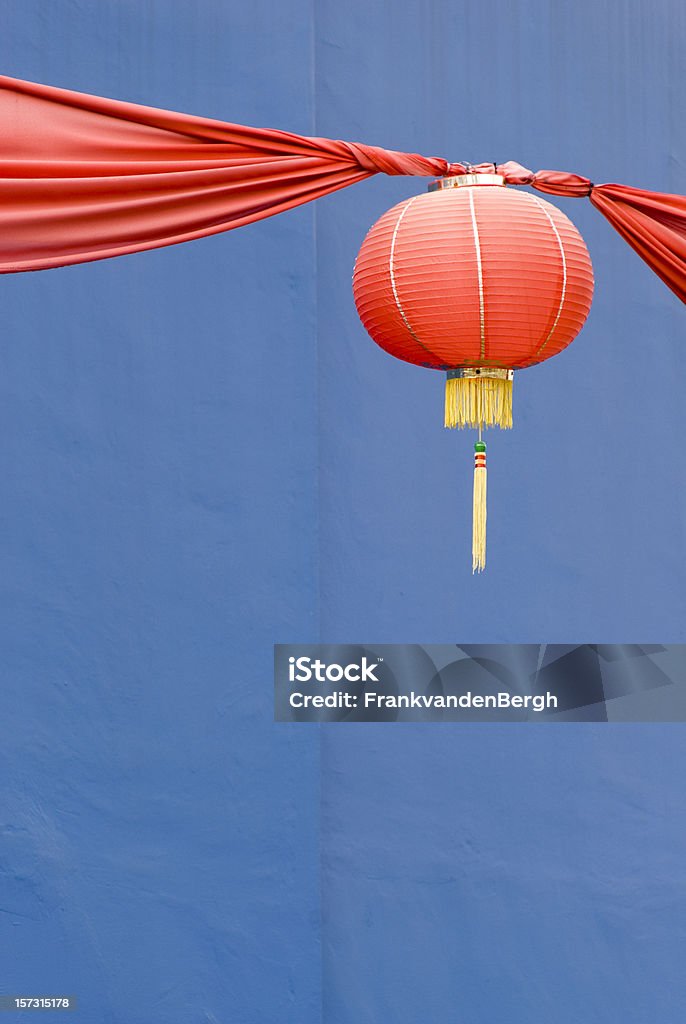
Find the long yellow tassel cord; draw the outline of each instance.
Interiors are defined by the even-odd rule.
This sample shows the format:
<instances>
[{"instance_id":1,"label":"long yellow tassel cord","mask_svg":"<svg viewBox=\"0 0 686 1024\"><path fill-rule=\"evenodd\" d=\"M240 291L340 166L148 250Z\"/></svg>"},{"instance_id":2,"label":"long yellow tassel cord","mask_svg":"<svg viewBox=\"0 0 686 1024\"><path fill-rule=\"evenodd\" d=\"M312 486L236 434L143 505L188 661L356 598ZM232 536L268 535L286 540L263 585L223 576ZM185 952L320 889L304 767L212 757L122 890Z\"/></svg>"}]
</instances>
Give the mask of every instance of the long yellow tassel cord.
<instances>
[{"instance_id":1,"label":"long yellow tassel cord","mask_svg":"<svg viewBox=\"0 0 686 1024\"><path fill-rule=\"evenodd\" d=\"M473 573L480 573L485 569L486 561L487 490L486 444L481 439L475 443L473 498L473 529L472 552Z\"/></svg>"}]
</instances>

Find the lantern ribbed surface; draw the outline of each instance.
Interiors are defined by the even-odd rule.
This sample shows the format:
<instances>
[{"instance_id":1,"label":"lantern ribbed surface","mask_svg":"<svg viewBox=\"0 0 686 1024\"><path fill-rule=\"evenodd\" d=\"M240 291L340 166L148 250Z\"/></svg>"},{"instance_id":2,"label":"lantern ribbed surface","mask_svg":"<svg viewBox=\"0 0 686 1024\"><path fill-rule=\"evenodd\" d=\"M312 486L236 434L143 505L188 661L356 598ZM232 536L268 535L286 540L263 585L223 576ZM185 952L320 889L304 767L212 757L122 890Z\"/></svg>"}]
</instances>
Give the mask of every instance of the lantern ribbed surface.
<instances>
[{"instance_id":1,"label":"lantern ribbed surface","mask_svg":"<svg viewBox=\"0 0 686 1024\"><path fill-rule=\"evenodd\" d=\"M408 362L438 369L473 367L525 368L557 354L575 338L589 313L593 291L593 269L584 241L572 222L553 205L533 195L502 186L481 184L440 189L410 198L388 211L373 225L363 243L356 262L353 280L354 297L360 318L373 340L389 353Z\"/></svg>"}]
</instances>

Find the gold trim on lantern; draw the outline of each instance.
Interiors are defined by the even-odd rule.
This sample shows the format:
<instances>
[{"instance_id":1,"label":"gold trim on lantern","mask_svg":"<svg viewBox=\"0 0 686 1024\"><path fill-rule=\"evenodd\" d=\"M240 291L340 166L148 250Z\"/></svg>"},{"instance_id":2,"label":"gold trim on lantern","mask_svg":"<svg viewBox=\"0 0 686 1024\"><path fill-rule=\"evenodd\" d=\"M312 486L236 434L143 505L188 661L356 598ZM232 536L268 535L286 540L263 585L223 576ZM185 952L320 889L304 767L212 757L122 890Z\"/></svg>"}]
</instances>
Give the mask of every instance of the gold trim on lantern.
<instances>
[{"instance_id":1,"label":"gold trim on lantern","mask_svg":"<svg viewBox=\"0 0 686 1024\"><path fill-rule=\"evenodd\" d=\"M473 378L482 377L512 381L514 377L514 370L505 368L495 367L480 367L463 367L452 369L447 371L447 375L448 379L457 378Z\"/></svg>"},{"instance_id":2,"label":"gold trim on lantern","mask_svg":"<svg viewBox=\"0 0 686 1024\"><path fill-rule=\"evenodd\" d=\"M504 430L512 427L512 387L514 371L502 368L474 367L464 367L447 372L445 395L445 427L450 428L480 428L497 426Z\"/></svg>"},{"instance_id":3,"label":"gold trim on lantern","mask_svg":"<svg viewBox=\"0 0 686 1024\"><path fill-rule=\"evenodd\" d=\"M455 176L444 177L433 182L428 186L428 191L436 191L451 188L476 185L505 186L505 180L504 176L493 173L472 173Z\"/></svg>"}]
</instances>

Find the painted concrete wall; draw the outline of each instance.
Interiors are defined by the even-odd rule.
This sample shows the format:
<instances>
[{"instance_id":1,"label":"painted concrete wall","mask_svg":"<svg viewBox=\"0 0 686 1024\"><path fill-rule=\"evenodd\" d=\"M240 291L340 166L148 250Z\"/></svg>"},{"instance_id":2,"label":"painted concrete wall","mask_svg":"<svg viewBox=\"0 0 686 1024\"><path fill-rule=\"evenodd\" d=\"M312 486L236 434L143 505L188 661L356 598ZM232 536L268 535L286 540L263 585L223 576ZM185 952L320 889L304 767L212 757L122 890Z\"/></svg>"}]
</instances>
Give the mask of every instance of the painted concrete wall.
<instances>
[{"instance_id":1,"label":"painted concrete wall","mask_svg":"<svg viewBox=\"0 0 686 1024\"><path fill-rule=\"evenodd\" d=\"M271 644L275 641L683 641L684 598L683 309L585 201L559 202L586 237L596 269L597 295L588 325L571 350L516 381L516 431L489 444L489 569L478 581L468 573L470 439L441 430L441 375L396 363L371 344L357 321L348 285L354 256L367 227L391 204L425 186L421 181L376 178L309 207L222 237L89 266L3 278L0 419L2 610L0 925L3 988L75 991L90 1022L370 1022L679 1021L683 1015L684 857L681 730L661 727L289 727L270 724ZM685 190L681 115L686 13L678 3L364 3L301 2L13 0L0 9L0 55L7 74L179 110L470 160L512 160L672 191Z\"/></svg>"},{"instance_id":2,"label":"painted concrete wall","mask_svg":"<svg viewBox=\"0 0 686 1024\"><path fill-rule=\"evenodd\" d=\"M2 514L2 800L2 984L5 989L69 990L80 996L83 1021L132 1023L317 1021L320 1003L318 838L319 786L318 736L271 723L271 646L275 639L318 635L317 457L315 292L313 210L283 216L260 229L134 257L47 273L3 277L0 387ZM250 123L312 131L311 26L299 3L75 3L35 1L2 5L0 47L4 71L19 77Z\"/></svg>"}]
</instances>

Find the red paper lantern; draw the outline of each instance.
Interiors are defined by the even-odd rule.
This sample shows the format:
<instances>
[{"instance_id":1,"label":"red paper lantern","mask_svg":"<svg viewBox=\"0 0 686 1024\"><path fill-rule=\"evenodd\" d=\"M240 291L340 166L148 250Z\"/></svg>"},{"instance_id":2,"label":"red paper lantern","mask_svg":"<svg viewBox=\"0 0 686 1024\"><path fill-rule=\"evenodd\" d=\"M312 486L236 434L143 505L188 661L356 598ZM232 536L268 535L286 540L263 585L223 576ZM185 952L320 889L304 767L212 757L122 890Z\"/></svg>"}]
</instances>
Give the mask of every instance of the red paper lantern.
<instances>
[{"instance_id":1,"label":"red paper lantern","mask_svg":"<svg viewBox=\"0 0 686 1024\"><path fill-rule=\"evenodd\" d=\"M485 563L485 447L480 434L485 426L512 426L512 381L514 372L557 355L577 336L589 312L593 291L593 272L587 249L579 232L562 212L538 196L504 187L504 179L497 174L470 174L435 182L428 192L403 201L383 215L370 230L359 252L352 281L359 316L374 341L390 354L414 364L446 371L445 426L479 427L475 461L474 570L482 570Z\"/></svg>"}]
</instances>

